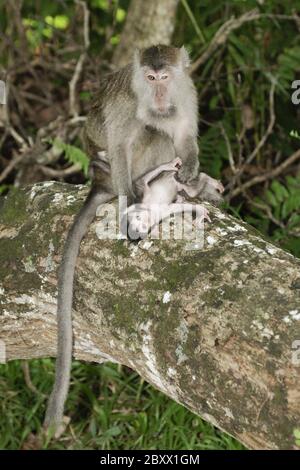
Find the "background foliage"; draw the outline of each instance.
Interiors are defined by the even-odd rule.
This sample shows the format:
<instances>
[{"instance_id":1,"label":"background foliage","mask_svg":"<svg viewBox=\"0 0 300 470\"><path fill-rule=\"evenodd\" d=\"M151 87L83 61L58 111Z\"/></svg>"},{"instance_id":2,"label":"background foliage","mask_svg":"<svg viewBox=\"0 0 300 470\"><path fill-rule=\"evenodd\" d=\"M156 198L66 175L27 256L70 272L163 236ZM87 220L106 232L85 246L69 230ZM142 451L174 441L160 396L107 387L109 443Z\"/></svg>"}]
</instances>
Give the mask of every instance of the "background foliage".
<instances>
[{"instance_id":1,"label":"background foliage","mask_svg":"<svg viewBox=\"0 0 300 470\"><path fill-rule=\"evenodd\" d=\"M201 168L214 177L222 179L227 189L227 209L237 216L243 218L296 256L300 256L300 216L299 127L300 107L291 102L291 83L300 77L300 39L299 0L281 2L277 0L231 0L222 2L183 0L179 4L175 34L175 45L186 44L193 62L205 51L219 28L234 15L238 17L257 6L262 16L232 31L227 39L193 74L199 94ZM8 105L0 108L0 194L6 194L12 187L53 178L72 183L87 182L87 162L81 146L80 131L90 100L103 74L111 68L111 57L119 42L129 4L126 0L91 0L87 2L90 12L89 47L81 75L76 87L77 110L70 109L69 86L79 57L83 52L83 10L73 0L47 1L28 0L18 9L19 2L0 2L0 78L7 82ZM43 442L39 445L49 448L74 448L237 449L241 445L143 383L130 369L74 363L72 390L67 411L72 418L72 425L58 443ZM45 395L49 392L53 378L53 363L49 360L30 362L32 380L39 393L34 393L18 362L1 367L0 391L2 414L0 425L0 448L13 449L38 445L31 438L31 433L39 429L45 407Z\"/></svg>"}]
</instances>

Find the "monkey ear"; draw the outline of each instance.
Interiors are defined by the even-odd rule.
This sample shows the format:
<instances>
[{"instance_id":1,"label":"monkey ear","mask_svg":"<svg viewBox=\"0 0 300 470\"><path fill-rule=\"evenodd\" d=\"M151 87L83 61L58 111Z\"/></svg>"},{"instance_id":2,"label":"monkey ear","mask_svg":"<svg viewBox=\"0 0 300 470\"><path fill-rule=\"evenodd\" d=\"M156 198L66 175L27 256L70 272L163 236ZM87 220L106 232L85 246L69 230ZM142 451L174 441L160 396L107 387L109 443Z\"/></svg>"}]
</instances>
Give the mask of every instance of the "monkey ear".
<instances>
[{"instance_id":1,"label":"monkey ear","mask_svg":"<svg viewBox=\"0 0 300 470\"><path fill-rule=\"evenodd\" d=\"M180 56L183 69L188 68L190 64L190 60L188 52L185 47L186 46L182 46L180 49Z\"/></svg>"}]
</instances>

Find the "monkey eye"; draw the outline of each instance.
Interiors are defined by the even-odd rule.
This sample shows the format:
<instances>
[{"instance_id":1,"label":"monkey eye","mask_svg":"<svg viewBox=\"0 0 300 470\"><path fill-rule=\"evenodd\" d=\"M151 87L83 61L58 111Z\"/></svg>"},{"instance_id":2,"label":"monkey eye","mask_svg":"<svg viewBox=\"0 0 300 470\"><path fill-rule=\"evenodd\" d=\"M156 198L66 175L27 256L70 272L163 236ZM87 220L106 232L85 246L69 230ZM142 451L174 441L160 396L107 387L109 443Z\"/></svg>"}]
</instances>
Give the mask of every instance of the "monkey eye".
<instances>
[{"instance_id":1,"label":"monkey eye","mask_svg":"<svg viewBox=\"0 0 300 470\"><path fill-rule=\"evenodd\" d=\"M147 78L152 81L156 79L155 78L153 75L148 75Z\"/></svg>"},{"instance_id":2,"label":"monkey eye","mask_svg":"<svg viewBox=\"0 0 300 470\"><path fill-rule=\"evenodd\" d=\"M160 78L163 80L167 79L168 77L168 75L164 75Z\"/></svg>"}]
</instances>

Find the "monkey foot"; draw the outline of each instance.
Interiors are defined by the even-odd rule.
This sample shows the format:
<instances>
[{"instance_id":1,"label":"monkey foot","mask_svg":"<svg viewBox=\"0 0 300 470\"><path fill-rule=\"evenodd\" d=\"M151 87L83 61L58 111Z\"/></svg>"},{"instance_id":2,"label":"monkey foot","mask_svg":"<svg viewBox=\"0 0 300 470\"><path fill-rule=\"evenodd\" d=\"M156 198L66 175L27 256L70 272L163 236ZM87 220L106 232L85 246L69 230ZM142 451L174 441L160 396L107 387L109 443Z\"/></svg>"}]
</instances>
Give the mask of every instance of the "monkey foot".
<instances>
[{"instance_id":1,"label":"monkey foot","mask_svg":"<svg viewBox=\"0 0 300 470\"><path fill-rule=\"evenodd\" d=\"M221 194L223 193L225 189L222 183L220 182L222 181L216 180L216 190L220 192Z\"/></svg>"},{"instance_id":2,"label":"monkey foot","mask_svg":"<svg viewBox=\"0 0 300 470\"><path fill-rule=\"evenodd\" d=\"M209 221L207 222L211 223L211 220L209 216L209 211L203 206L199 206L198 205L199 209L197 209L197 213L196 226L200 227L198 228L203 228L203 222L205 221Z\"/></svg>"},{"instance_id":3,"label":"monkey foot","mask_svg":"<svg viewBox=\"0 0 300 470\"><path fill-rule=\"evenodd\" d=\"M209 216L209 212L204 206L203 210L203 214L202 219L203 221L206 220L211 223L211 220Z\"/></svg>"}]
</instances>

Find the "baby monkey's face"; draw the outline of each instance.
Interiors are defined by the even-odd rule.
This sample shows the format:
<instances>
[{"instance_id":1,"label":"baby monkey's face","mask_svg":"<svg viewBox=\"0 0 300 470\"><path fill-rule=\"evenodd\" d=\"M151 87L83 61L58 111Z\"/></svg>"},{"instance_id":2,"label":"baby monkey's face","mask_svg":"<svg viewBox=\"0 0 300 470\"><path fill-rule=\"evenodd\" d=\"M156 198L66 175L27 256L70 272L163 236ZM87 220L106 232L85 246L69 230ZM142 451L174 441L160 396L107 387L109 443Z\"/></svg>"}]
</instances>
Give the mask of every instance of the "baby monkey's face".
<instances>
[{"instance_id":1,"label":"baby monkey's face","mask_svg":"<svg viewBox=\"0 0 300 470\"><path fill-rule=\"evenodd\" d=\"M131 239L136 239L140 238L142 239L146 237L150 229L151 225L150 211L141 204L133 206L133 210L128 213L128 234Z\"/></svg>"}]
</instances>

